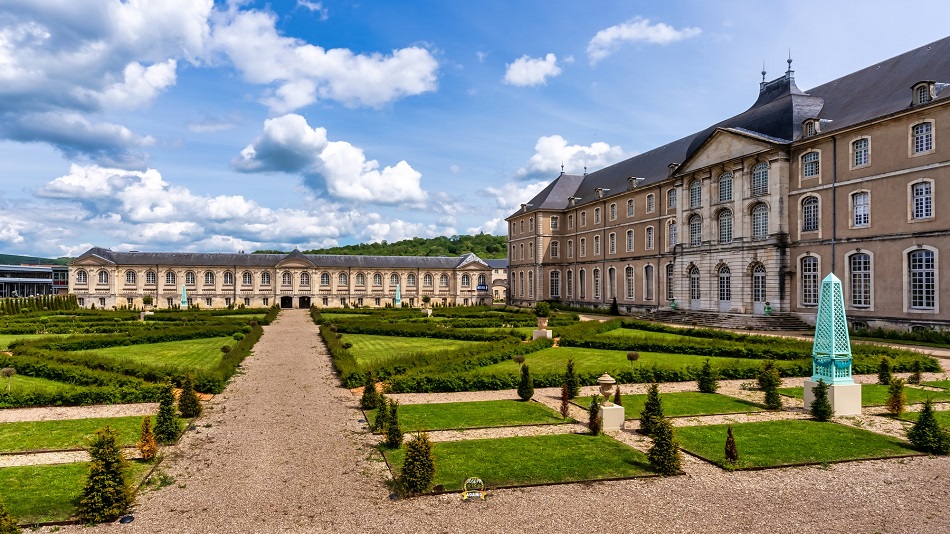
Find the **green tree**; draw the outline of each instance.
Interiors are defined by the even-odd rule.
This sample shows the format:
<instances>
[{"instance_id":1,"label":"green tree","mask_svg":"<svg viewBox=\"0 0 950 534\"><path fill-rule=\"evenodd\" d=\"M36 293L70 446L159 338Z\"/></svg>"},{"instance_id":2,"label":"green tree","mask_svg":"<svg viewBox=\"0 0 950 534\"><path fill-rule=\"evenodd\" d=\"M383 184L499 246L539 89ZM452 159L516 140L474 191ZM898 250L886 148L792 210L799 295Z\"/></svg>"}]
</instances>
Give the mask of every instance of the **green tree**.
<instances>
[{"instance_id":1,"label":"green tree","mask_svg":"<svg viewBox=\"0 0 950 534\"><path fill-rule=\"evenodd\" d=\"M812 415L817 421L824 422L829 421L833 414L833 409L829 401L828 391L830 386L821 379L817 383L812 390L814 398L809 408Z\"/></svg>"},{"instance_id":2,"label":"green tree","mask_svg":"<svg viewBox=\"0 0 950 534\"><path fill-rule=\"evenodd\" d=\"M91 458L91 463L78 508L80 517L87 523L97 523L113 521L126 512L132 501L132 494L126 477L127 465L119 447L116 432L107 426L97 432L90 445L88 452Z\"/></svg>"},{"instance_id":3,"label":"green tree","mask_svg":"<svg viewBox=\"0 0 950 534\"><path fill-rule=\"evenodd\" d=\"M364 410L369 410L376 409L379 404L379 395L376 389L375 379L372 374L368 372L365 378L363 392L360 401L361 408Z\"/></svg>"},{"instance_id":4,"label":"green tree","mask_svg":"<svg viewBox=\"0 0 950 534\"><path fill-rule=\"evenodd\" d=\"M727 437L725 445L725 459L733 466L737 466L739 461L739 454L734 437L732 427L728 425L727 430Z\"/></svg>"},{"instance_id":5,"label":"green tree","mask_svg":"<svg viewBox=\"0 0 950 534\"><path fill-rule=\"evenodd\" d=\"M155 436L159 443L164 444L174 443L177 439L180 432L180 423L176 413L175 400L171 382L167 380L161 384L159 395L159 406L156 419L155 432Z\"/></svg>"},{"instance_id":6,"label":"green tree","mask_svg":"<svg viewBox=\"0 0 950 534\"><path fill-rule=\"evenodd\" d=\"M178 409L182 416L186 418L193 418L199 416L202 410L202 407L195 391L192 377L190 373L186 373L185 377L182 384L182 388L178 402Z\"/></svg>"},{"instance_id":7,"label":"green tree","mask_svg":"<svg viewBox=\"0 0 950 534\"><path fill-rule=\"evenodd\" d=\"M563 383L561 390L561 399L560 412L563 418L567 420L569 413L569 399L567 383Z\"/></svg>"},{"instance_id":8,"label":"green tree","mask_svg":"<svg viewBox=\"0 0 950 534\"><path fill-rule=\"evenodd\" d=\"M578 379L574 369L574 363L573 358L569 358L566 365L566 370L564 380L568 387L569 398L576 398L579 393L580 387Z\"/></svg>"},{"instance_id":9,"label":"green tree","mask_svg":"<svg viewBox=\"0 0 950 534\"><path fill-rule=\"evenodd\" d=\"M640 428L641 432L651 437L656 430L656 426L664 417L661 398L660 399L658 384L652 383L647 394L647 398L640 414Z\"/></svg>"},{"instance_id":10,"label":"green tree","mask_svg":"<svg viewBox=\"0 0 950 534\"><path fill-rule=\"evenodd\" d=\"M667 476L681 473L682 457L672 424L669 419L662 417L656 422L653 435L653 444L648 452L648 459L651 466L657 473Z\"/></svg>"},{"instance_id":11,"label":"green tree","mask_svg":"<svg viewBox=\"0 0 950 534\"><path fill-rule=\"evenodd\" d=\"M950 433L940 427L938 422L935 417L931 399L928 398L925 402L918 419L907 433L908 439L917 449L931 454L940 455L945 455L950 454Z\"/></svg>"},{"instance_id":12,"label":"green tree","mask_svg":"<svg viewBox=\"0 0 950 534\"><path fill-rule=\"evenodd\" d=\"M882 357L881 361L879 365L878 376L878 383L882 385L889 385L892 377L889 361L887 357Z\"/></svg>"},{"instance_id":13,"label":"green tree","mask_svg":"<svg viewBox=\"0 0 950 534\"><path fill-rule=\"evenodd\" d=\"M137 450L139 451L143 460L150 461L156 457L157 453L157 444L152 429L150 416L144 416L142 420L140 432L140 437L136 445Z\"/></svg>"},{"instance_id":14,"label":"green tree","mask_svg":"<svg viewBox=\"0 0 950 534\"><path fill-rule=\"evenodd\" d=\"M913 361L911 369L912 373L909 377L907 381L909 384L918 385L921 383L922 377L922 362L918 359Z\"/></svg>"},{"instance_id":15,"label":"green tree","mask_svg":"<svg viewBox=\"0 0 950 534\"><path fill-rule=\"evenodd\" d=\"M0 534L21 534L21 530L16 521L5 508L0 501Z\"/></svg>"},{"instance_id":16,"label":"green tree","mask_svg":"<svg viewBox=\"0 0 950 534\"><path fill-rule=\"evenodd\" d=\"M906 401L906 395L904 391L905 381L897 377L893 377L890 382L888 388L888 397L886 402L887 411L896 416L900 416L905 411Z\"/></svg>"},{"instance_id":17,"label":"green tree","mask_svg":"<svg viewBox=\"0 0 950 534\"><path fill-rule=\"evenodd\" d=\"M402 482L410 494L417 494L426 491L430 486L435 474L435 462L432 452L432 446L427 433L417 433L407 442L405 457L400 476Z\"/></svg>"},{"instance_id":18,"label":"green tree","mask_svg":"<svg viewBox=\"0 0 950 534\"><path fill-rule=\"evenodd\" d=\"M385 430L385 436L386 444L391 448L397 448L401 446L403 437L403 433L398 418L398 402L394 400L389 400L389 416Z\"/></svg>"},{"instance_id":19,"label":"green tree","mask_svg":"<svg viewBox=\"0 0 950 534\"><path fill-rule=\"evenodd\" d=\"M528 401L532 398L534 391L533 380L530 374L527 364L523 364L521 367L521 379L517 391L520 398L524 401Z\"/></svg>"},{"instance_id":20,"label":"green tree","mask_svg":"<svg viewBox=\"0 0 950 534\"><path fill-rule=\"evenodd\" d=\"M697 378L697 385L700 392L705 393L715 393L719 386L717 378L717 373L713 369L708 358L707 358L704 363Z\"/></svg>"},{"instance_id":21,"label":"green tree","mask_svg":"<svg viewBox=\"0 0 950 534\"><path fill-rule=\"evenodd\" d=\"M389 412L389 403L387 398L383 394L379 395L377 412L371 429L376 432L385 433L390 417Z\"/></svg>"},{"instance_id":22,"label":"green tree","mask_svg":"<svg viewBox=\"0 0 950 534\"><path fill-rule=\"evenodd\" d=\"M588 410L588 424L589 430L592 435L599 435L602 429L602 418L600 414L600 398L598 395L594 395L591 400L591 403Z\"/></svg>"},{"instance_id":23,"label":"green tree","mask_svg":"<svg viewBox=\"0 0 950 534\"><path fill-rule=\"evenodd\" d=\"M778 389L781 384L781 378L777 368L772 360L766 360L757 378L760 388L765 392L765 407L769 410L782 410L782 401Z\"/></svg>"}]
</instances>

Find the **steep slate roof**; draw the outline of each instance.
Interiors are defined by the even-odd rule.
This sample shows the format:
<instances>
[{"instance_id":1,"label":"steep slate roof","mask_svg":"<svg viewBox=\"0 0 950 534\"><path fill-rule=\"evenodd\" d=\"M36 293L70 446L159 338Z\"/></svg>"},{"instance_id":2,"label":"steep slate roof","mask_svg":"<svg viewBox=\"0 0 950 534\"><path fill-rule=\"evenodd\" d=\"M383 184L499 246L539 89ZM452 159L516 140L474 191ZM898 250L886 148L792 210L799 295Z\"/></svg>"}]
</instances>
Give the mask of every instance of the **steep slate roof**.
<instances>
[{"instance_id":1,"label":"steep slate roof","mask_svg":"<svg viewBox=\"0 0 950 534\"><path fill-rule=\"evenodd\" d=\"M819 86L806 92L796 87L792 70L778 79L761 84L758 99L748 110L695 133L584 176L578 184L576 175L562 175L529 202L526 211L567 208L569 196L580 197L576 205L583 205L598 200L596 188L611 189L607 196L614 196L629 189L628 177L644 178L639 186L647 186L670 177L669 164L682 164L718 129L732 129L754 135L778 144L788 144L801 138L802 121L809 118L822 118L821 134L907 109L912 101L911 87L916 83L927 80L950 83L950 36ZM938 82L936 100L950 96L950 86ZM553 192L570 190L574 192L557 194Z\"/></svg>"},{"instance_id":2,"label":"steep slate roof","mask_svg":"<svg viewBox=\"0 0 950 534\"><path fill-rule=\"evenodd\" d=\"M330 255L303 254L298 250L288 254L195 253L179 252L116 252L106 248L94 247L74 260L71 264L90 257L97 257L116 265L145 266L224 267L275 267L282 261L289 259L302 259L311 263L316 267L336 268L379 269L402 268L437 269L453 269L472 263L481 263L487 265L485 261L470 253L459 257L382 256Z\"/></svg>"},{"instance_id":3,"label":"steep slate roof","mask_svg":"<svg viewBox=\"0 0 950 534\"><path fill-rule=\"evenodd\" d=\"M508 259L487 259L483 260L490 268L495 269L508 269Z\"/></svg>"}]
</instances>

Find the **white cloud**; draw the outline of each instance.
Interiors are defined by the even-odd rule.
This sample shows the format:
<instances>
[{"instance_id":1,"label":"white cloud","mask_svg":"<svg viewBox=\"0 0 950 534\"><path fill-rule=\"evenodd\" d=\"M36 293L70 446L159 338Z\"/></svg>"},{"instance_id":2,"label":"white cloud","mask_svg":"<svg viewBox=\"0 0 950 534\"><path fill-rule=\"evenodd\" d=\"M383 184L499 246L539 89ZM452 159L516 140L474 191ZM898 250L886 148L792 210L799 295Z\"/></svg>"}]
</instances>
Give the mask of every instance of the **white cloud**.
<instances>
[{"instance_id":1,"label":"white cloud","mask_svg":"<svg viewBox=\"0 0 950 534\"><path fill-rule=\"evenodd\" d=\"M316 13L320 18L322 20L327 20L329 15L328 10L321 2L316 2L308 0L297 0L297 6L306 9L312 13Z\"/></svg>"},{"instance_id":2,"label":"white cloud","mask_svg":"<svg viewBox=\"0 0 950 534\"><path fill-rule=\"evenodd\" d=\"M488 187L484 189L489 195L495 199L497 207L506 212L519 207L521 203L525 203L543 190L550 182L548 181L538 181L529 183L523 185L509 182L499 187Z\"/></svg>"},{"instance_id":3,"label":"white cloud","mask_svg":"<svg viewBox=\"0 0 950 534\"><path fill-rule=\"evenodd\" d=\"M507 225L504 217L496 217L485 221L481 226L470 227L466 230L468 234L476 234L480 233L491 234L505 234L507 231Z\"/></svg>"},{"instance_id":4,"label":"white cloud","mask_svg":"<svg viewBox=\"0 0 950 534\"><path fill-rule=\"evenodd\" d=\"M379 222L366 225L365 229L359 235L368 242L380 242L384 240L388 242L393 242L408 239L415 237L433 237L441 235L454 235L456 231L452 228L440 227L432 224L412 223L396 219L388 222Z\"/></svg>"},{"instance_id":5,"label":"white cloud","mask_svg":"<svg viewBox=\"0 0 950 534\"><path fill-rule=\"evenodd\" d=\"M367 160L363 150L344 141L328 141L326 129L322 128L311 128L304 117L293 113L265 121L263 131L232 163L235 168L243 172L260 172L275 171L319 177L329 194L335 198L383 204L419 204L425 201L427 196L420 186L421 174L404 161L381 169L377 160ZM309 183L312 187L318 184Z\"/></svg>"},{"instance_id":6,"label":"white cloud","mask_svg":"<svg viewBox=\"0 0 950 534\"><path fill-rule=\"evenodd\" d=\"M559 135L540 137L535 146L535 154L530 157L527 166L521 168L515 173L515 177L521 179L545 176L559 173L562 164L566 173L571 174L581 174L585 167L592 171L629 158L636 154L626 152L619 146L611 146L607 143L601 142L594 142L590 146L576 145L568 145L566 140Z\"/></svg>"},{"instance_id":7,"label":"white cloud","mask_svg":"<svg viewBox=\"0 0 950 534\"><path fill-rule=\"evenodd\" d=\"M107 87L99 98L103 107L134 108L151 103L162 91L176 83L176 69L177 63L173 58L163 62L144 67L138 62L129 63L124 70L124 80Z\"/></svg>"},{"instance_id":8,"label":"white cloud","mask_svg":"<svg viewBox=\"0 0 950 534\"><path fill-rule=\"evenodd\" d=\"M484 62L488 55L488 53L481 51L477 51L476 53L476 57L479 63L484 63Z\"/></svg>"},{"instance_id":9,"label":"white cloud","mask_svg":"<svg viewBox=\"0 0 950 534\"><path fill-rule=\"evenodd\" d=\"M518 86L532 86L545 84L548 78L555 77L561 73L561 69L557 64L557 59L554 53L549 53L543 58L531 58L525 55L511 63L507 65L505 76L503 80L506 84Z\"/></svg>"},{"instance_id":10,"label":"white cloud","mask_svg":"<svg viewBox=\"0 0 950 534\"><path fill-rule=\"evenodd\" d=\"M703 31L697 27L686 27L678 30L664 23L660 22L651 25L649 20L641 17L636 17L626 22L600 30L590 41L586 50L591 64L595 64L613 53L625 42L641 42L664 45L697 36Z\"/></svg>"},{"instance_id":11,"label":"white cloud","mask_svg":"<svg viewBox=\"0 0 950 534\"><path fill-rule=\"evenodd\" d=\"M197 133L214 133L231 130L237 127L238 119L231 117L205 117L188 123L187 128L191 131Z\"/></svg>"}]
</instances>

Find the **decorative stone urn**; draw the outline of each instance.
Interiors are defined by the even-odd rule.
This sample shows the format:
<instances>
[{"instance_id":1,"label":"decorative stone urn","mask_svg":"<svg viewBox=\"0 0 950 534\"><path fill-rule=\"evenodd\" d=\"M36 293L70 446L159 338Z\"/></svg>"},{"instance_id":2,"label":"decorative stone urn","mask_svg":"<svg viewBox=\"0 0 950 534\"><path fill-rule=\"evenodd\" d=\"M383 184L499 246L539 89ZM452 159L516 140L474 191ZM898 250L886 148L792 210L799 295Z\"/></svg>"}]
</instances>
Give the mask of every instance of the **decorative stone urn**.
<instances>
[{"instance_id":1,"label":"decorative stone urn","mask_svg":"<svg viewBox=\"0 0 950 534\"><path fill-rule=\"evenodd\" d=\"M611 406L614 404L609 400L616 384L616 380L605 372L602 376L597 379L600 389L600 394L605 397L604 406Z\"/></svg>"},{"instance_id":2,"label":"decorative stone urn","mask_svg":"<svg viewBox=\"0 0 950 534\"><path fill-rule=\"evenodd\" d=\"M547 317L537 317L537 322L538 330L546 330L548 325L548 322L549 318Z\"/></svg>"}]
</instances>

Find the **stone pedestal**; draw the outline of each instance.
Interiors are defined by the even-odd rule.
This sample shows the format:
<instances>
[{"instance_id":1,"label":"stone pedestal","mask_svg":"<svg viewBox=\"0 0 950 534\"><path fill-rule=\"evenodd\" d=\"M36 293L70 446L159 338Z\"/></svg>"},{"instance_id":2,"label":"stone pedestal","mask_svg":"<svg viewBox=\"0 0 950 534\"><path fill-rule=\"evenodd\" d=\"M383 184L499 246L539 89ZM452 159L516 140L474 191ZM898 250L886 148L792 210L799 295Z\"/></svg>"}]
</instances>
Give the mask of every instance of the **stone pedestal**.
<instances>
[{"instance_id":1,"label":"stone pedestal","mask_svg":"<svg viewBox=\"0 0 950 534\"><path fill-rule=\"evenodd\" d=\"M545 338L552 339L553 335L551 330L532 330L532 340L540 339L541 338Z\"/></svg>"},{"instance_id":2,"label":"stone pedestal","mask_svg":"<svg viewBox=\"0 0 950 534\"><path fill-rule=\"evenodd\" d=\"M603 424L602 429L606 431L622 429L625 417L625 411L623 407L613 404L609 405L600 405L600 415L602 418Z\"/></svg>"},{"instance_id":3,"label":"stone pedestal","mask_svg":"<svg viewBox=\"0 0 950 534\"><path fill-rule=\"evenodd\" d=\"M834 416L839 416L860 415L862 406L861 401L861 384L853 383L855 384L836 384L830 385L828 393L829 401L832 407ZM814 399L813 388L817 386L819 382L810 380L805 380L804 387L804 399L805 409L809 410Z\"/></svg>"}]
</instances>

